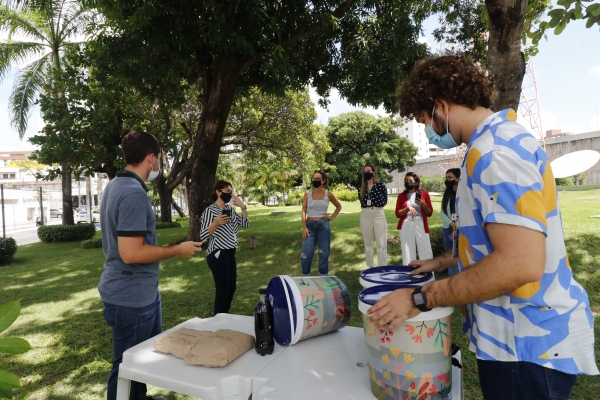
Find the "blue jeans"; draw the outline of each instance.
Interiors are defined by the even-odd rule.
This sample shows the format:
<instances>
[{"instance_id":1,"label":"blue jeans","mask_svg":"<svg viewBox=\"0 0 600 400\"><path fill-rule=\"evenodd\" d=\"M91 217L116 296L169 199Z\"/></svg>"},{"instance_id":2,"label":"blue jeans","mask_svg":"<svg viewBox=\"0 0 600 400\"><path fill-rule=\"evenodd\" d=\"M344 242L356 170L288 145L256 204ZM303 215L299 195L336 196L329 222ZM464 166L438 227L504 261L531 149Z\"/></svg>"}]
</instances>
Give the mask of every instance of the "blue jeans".
<instances>
[{"instance_id":1,"label":"blue jeans","mask_svg":"<svg viewBox=\"0 0 600 400\"><path fill-rule=\"evenodd\" d=\"M446 251L448 251L452 250L453 246L453 242L451 237L453 230L454 229L450 227L448 228L442 228L442 233L443 243ZM449 276L452 276L458 273L458 266L452 266L454 267L449 267L447 270Z\"/></svg>"},{"instance_id":2,"label":"blue jeans","mask_svg":"<svg viewBox=\"0 0 600 400\"><path fill-rule=\"evenodd\" d=\"M483 394L485 400L559 400L568 399L576 380L576 375L571 375L552 369L546 368L530 362L507 362L482 360L477 359L480 382Z\"/></svg>"},{"instance_id":3,"label":"blue jeans","mask_svg":"<svg viewBox=\"0 0 600 400\"><path fill-rule=\"evenodd\" d=\"M320 220L316 221L307 221L306 224L309 234L308 238L302 242L301 261L302 273L305 275L310 275L312 262L315 250L318 244L319 262L319 273L322 275L327 275L330 250L331 233L329 220Z\"/></svg>"},{"instance_id":4,"label":"blue jeans","mask_svg":"<svg viewBox=\"0 0 600 400\"><path fill-rule=\"evenodd\" d=\"M134 346L162 332L162 313L160 292L158 293L156 301L144 307L137 308L113 305L108 303L104 303L103 315L105 320L112 329L112 339L114 354L111 371L108 383L107 396L107 400L115 400L116 398L119 366L122 361L122 356L125 351ZM131 381L130 396L130 400L147 400L146 384Z\"/></svg>"}]
</instances>

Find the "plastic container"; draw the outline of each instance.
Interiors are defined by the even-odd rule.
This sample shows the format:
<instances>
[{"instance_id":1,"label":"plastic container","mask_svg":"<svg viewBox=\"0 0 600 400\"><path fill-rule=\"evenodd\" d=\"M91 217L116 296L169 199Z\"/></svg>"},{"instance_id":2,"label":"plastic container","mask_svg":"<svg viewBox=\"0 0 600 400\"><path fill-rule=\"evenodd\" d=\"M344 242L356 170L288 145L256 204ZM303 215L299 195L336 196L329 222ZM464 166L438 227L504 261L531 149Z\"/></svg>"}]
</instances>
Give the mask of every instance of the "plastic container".
<instances>
[{"instance_id":1,"label":"plastic container","mask_svg":"<svg viewBox=\"0 0 600 400\"><path fill-rule=\"evenodd\" d=\"M410 272L415 269L415 267L407 266L382 266L378 267L370 268L361 272L360 277L360 282L363 288L367 288L379 285L387 285L391 284L410 285L414 284L421 285L435 281L434 276L431 272L414 275L410 275Z\"/></svg>"},{"instance_id":2,"label":"plastic container","mask_svg":"<svg viewBox=\"0 0 600 400\"><path fill-rule=\"evenodd\" d=\"M294 344L305 339L337 330L347 325L351 315L351 302L349 293L345 284L337 276L303 277L291 277L283 275L272 278L267 287L267 299L273 308L274 336L275 341L281 345Z\"/></svg>"},{"instance_id":3,"label":"plastic container","mask_svg":"<svg viewBox=\"0 0 600 400\"><path fill-rule=\"evenodd\" d=\"M438 308L422 313L405 321L392 330L380 329L368 320L367 310L382 297L399 288L413 288L419 285L384 285L364 289L359 296L359 308L363 317L363 324L368 351L371 391L378 400L400 400L416 398L424 400L452 399L451 388L452 383L451 322L452 307Z\"/></svg>"},{"instance_id":4,"label":"plastic container","mask_svg":"<svg viewBox=\"0 0 600 400\"><path fill-rule=\"evenodd\" d=\"M255 351L262 356L272 354L274 349L273 332L273 313L271 305L266 300L266 289L260 289L259 292L260 297L259 301L255 307L254 314L255 338Z\"/></svg>"}]
</instances>

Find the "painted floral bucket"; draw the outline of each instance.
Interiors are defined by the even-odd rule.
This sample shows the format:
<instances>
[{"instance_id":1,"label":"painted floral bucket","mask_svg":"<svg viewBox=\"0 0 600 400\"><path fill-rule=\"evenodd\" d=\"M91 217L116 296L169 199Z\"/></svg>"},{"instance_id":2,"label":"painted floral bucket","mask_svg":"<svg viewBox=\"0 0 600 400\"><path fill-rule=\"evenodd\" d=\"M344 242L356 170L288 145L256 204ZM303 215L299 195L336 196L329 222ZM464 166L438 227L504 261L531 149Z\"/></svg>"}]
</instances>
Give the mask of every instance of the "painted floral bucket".
<instances>
[{"instance_id":1,"label":"painted floral bucket","mask_svg":"<svg viewBox=\"0 0 600 400\"><path fill-rule=\"evenodd\" d=\"M400 284L403 285L417 285L421 286L427 283L434 281L434 275L430 272L413 275L409 273L417 267L397 265L399 266L384 266L369 268L361 272L360 277L360 282L363 288L367 288L380 285Z\"/></svg>"},{"instance_id":2,"label":"painted floral bucket","mask_svg":"<svg viewBox=\"0 0 600 400\"><path fill-rule=\"evenodd\" d=\"M359 296L359 308L362 313L369 360L369 369L372 394L379 400L431 400L452 399L451 388L452 379L451 322L452 307L438 308L428 312L423 312L399 325L393 330L380 329L368 320L367 311L377 300L396 289L416 287L416 285L385 285L364 289Z\"/></svg>"},{"instance_id":3,"label":"painted floral bucket","mask_svg":"<svg viewBox=\"0 0 600 400\"><path fill-rule=\"evenodd\" d=\"M349 293L345 284L337 276L303 277L293 277L283 275L272 278L267 287L267 298L273 308L274 330L274 339L281 345L294 344L302 340L337 330L346 326L350 320L351 312L351 302Z\"/></svg>"}]
</instances>

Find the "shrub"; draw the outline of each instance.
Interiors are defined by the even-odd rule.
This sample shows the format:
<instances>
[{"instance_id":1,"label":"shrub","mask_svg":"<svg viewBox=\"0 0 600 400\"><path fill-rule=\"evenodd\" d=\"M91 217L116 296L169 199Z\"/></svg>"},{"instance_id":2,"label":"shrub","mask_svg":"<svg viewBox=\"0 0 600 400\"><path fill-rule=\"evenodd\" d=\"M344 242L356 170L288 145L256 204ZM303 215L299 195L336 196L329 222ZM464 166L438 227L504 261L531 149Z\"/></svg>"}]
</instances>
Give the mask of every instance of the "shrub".
<instances>
[{"instance_id":1,"label":"shrub","mask_svg":"<svg viewBox=\"0 0 600 400\"><path fill-rule=\"evenodd\" d=\"M284 202L285 206L294 206L301 205L303 201L305 191L303 190L293 190L287 194L287 196Z\"/></svg>"},{"instance_id":2,"label":"shrub","mask_svg":"<svg viewBox=\"0 0 600 400\"><path fill-rule=\"evenodd\" d=\"M49 243L53 243L85 240L93 238L96 232L95 224L91 223L81 223L83 224L69 225L52 225L39 227L37 231L39 237L42 242Z\"/></svg>"},{"instance_id":3,"label":"shrub","mask_svg":"<svg viewBox=\"0 0 600 400\"><path fill-rule=\"evenodd\" d=\"M332 192L339 201L345 201L352 202L358 200L358 190L350 188L343 184L335 184L331 189Z\"/></svg>"},{"instance_id":4,"label":"shrub","mask_svg":"<svg viewBox=\"0 0 600 400\"><path fill-rule=\"evenodd\" d=\"M156 224L156 229L164 229L171 228L182 227L181 223L177 222L163 222L157 221Z\"/></svg>"},{"instance_id":5,"label":"shrub","mask_svg":"<svg viewBox=\"0 0 600 400\"><path fill-rule=\"evenodd\" d=\"M573 177L567 177L563 178L555 178L556 186L570 186L574 185Z\"/></svg>"},{"instance_id":6,"label":"shrub","mask_svg":"<svg viewBox=\"0 0 600 400\"><path fill-rule=\"evenodd\" d=\"M20 379L8 370L8 366L3 363L0 358L0 371L2 371L2 376L0 380L0 398L13 398L13 389L21 388ZM20 300L16 300L0 305L0 333L4 331L12 325L19 315L21 311ZM23 354L31 349L30 343L21 338L10 337L0 338L0 352L11 354ZM23 390L18 398L22 399L26 398L30 388L30 382Z\"/></svg>"},{"instance_id":7,"label":"shrub","mask_svg":"<svg viewBox=\"0 0 600 400\"><path fill-rule=\"evenodd\" d=\"M443 241L442 234L442 228L440 227L430 228L430 241L432 249L433 255L435 257L442 254L446 251Z\"/></svg>"},{"instance_id":8,"label":"shrub","mask_svg":"<svg viewBox=\"0 0 600 400\"><path fill-rule=\"evenodd\" d=\"M93 238L91 239L82 241L81 244L81 248L84 249L102 248L102 238Z\"/></svg>"},{"instance_id":9,"label":"shrub","mask_svg":"<svg viewBox=\"0 0 600 400\"><path fill-rule=\"evenodd\" d=\"M429 192L437 192L442 193L446 190L445 183L445 176L437 176L433 177L421 177L420 182L421 188Z\"/></svg>"},{"instance_id":10,"label":"shrub","mask_svg":"<svg viewBox=\"0 0 600 400\"><path fill-rule=\"evenodd\" d=\"M0 264L7 263L12 259L17 250L17 245L15 239L8 237L10 238L0 238Z\"/></svg>"},{"instance_id":11,"label":"shrub","mask_svg":"<svg viewBox=\"0 0 600 400\"><path fill-rule=\"evenodd\" d=\"M175 217L175 222L183 221L188 220L189 220L189 216L181 217L177 216L179 217Z\"/></svg>"}]
</instances>

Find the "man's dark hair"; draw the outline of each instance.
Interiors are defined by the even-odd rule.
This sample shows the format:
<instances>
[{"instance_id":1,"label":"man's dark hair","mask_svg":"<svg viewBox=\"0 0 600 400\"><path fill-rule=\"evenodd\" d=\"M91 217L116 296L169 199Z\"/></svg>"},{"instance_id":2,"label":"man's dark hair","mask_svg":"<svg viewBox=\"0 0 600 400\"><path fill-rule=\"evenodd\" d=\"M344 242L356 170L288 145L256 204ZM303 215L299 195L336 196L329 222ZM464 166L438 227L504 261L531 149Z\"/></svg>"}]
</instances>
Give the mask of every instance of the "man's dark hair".
<instances>
[{"instance_id":1,"label":"man's dark hair","mask_svg":"<svg viewBox=\"0 0 600 400\"><path fill-rule=\"evenodd\" d=\"M212 196L212 200L215 201L219 198L218 197L216 193L214 193L214 191L223 189L229 186L232 187L231 183L223 180L220 180L215 183L213 192Z\"/></svg>"},{"instance_id":2,"label":"man's dark hair","mask_svg":"<svg viewBox=\"0 0 600 400\"><path fill-rule=\"evenodd\" d=\"M126 164L131 165L139 165L148 154L153 154L158 158L160 151L160 146L158 140L153 135L143 131L132 131L124 136L121 143L123 153L125 158Z\"/></svg>"},{"instance_id":3,"label":"man's dark hair","mask_svg":"<svg viewBox=\"0 0 600 400\"><path fill-rule=\"evenodd\" d=\"M435 101L444 100L452 102L458 105L474 109L479 106L489 108L493 107L493 99L495 94L493 83L488 73L471 59L463 56L440 56L426 59L420 62L413 70L408 80L399 87L397 92L398 96L397 103L401 116L413 119L425 110L430 117L432 112Z\"/></svg>"}]
</instances>

